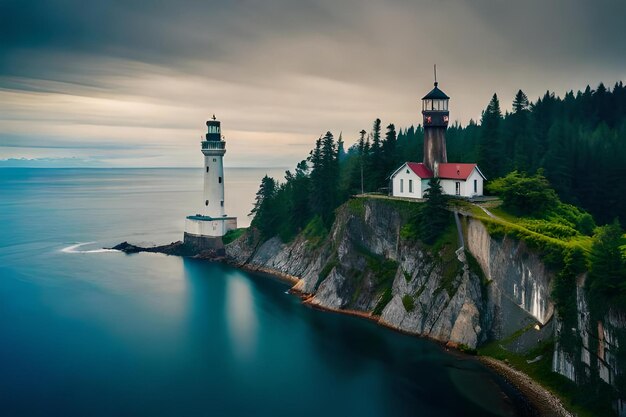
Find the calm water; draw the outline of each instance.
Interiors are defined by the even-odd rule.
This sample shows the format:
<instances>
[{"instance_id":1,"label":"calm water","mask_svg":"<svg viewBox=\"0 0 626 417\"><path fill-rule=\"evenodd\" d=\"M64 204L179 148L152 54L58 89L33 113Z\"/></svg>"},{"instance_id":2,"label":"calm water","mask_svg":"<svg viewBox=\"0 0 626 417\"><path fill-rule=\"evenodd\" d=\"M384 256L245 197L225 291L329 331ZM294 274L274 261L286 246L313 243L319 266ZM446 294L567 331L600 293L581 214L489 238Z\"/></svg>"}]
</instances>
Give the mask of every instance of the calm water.
<instances>
[{"instance_id":1,"label":"calm water","mask_svg":"<svg viewBox=\"0 0 626 417\"><path fill-rule=\"evenodd\" d=\"M359 319L312 310L301 305L298 299L285 293L287 286L270 278L246 273L226 266L156 254L127 255L96 250L123 240L139 243L161 243L181 239L184 218L201 202L201 173L197 170L160 170L0 169L0 416L356 416L476 416L513 415L492 375L473 361L453 356L427 340L404 336ZM267 170L230 170L226 170L228 211L245 223L258 183ZM283 175L282 169L268 174Z\"/></svg>"}]
</instances>

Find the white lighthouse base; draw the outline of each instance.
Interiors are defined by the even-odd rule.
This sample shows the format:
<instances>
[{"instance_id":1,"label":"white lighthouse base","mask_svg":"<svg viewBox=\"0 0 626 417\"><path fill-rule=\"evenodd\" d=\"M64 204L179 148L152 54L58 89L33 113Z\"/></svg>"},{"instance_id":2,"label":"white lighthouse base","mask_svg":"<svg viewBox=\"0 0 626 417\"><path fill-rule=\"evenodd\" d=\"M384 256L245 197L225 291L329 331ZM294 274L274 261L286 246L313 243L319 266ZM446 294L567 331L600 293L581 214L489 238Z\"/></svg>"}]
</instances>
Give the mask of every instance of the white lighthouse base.
<instances>
[{"instance_id":1,"label":"white lighthouse base","mask_svg":"<svg viewBox=\"0 0 626 417\"><path fill-rule=\"evenodd\" d=\"M222 237L229 231L237 228L237 217L228 217L214 218L207 216L195 215L186 217L185 226L184 243L198 252L209 250L213 250L219 252L223 252L224 248Z\"/></svg>"}]
</instances>

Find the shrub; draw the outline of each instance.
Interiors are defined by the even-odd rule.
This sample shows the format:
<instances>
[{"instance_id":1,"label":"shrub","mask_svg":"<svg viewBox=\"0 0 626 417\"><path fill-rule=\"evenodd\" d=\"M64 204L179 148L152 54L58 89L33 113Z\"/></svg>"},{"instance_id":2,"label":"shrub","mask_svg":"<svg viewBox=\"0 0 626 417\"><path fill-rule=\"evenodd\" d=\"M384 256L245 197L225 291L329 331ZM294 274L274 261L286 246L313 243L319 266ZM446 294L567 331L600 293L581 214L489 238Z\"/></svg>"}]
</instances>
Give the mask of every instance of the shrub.
<instances>
[{"instance_id":1,"label":"shrub","mask_svg":"<svg viewBox=\"0 0 626 417\"><path fill-rule=\"evenodd\" d=\"M553 207L560 202L556 193L550 186L549 182L540 172L533 176L529 176L525 173L521 173L514 171L504 177L495 179L487 186L488 190L500 196L503 201L504 208L515 214L522 215L539 215L546 212L551 207Z\"/></svg>"},{"instance_id":2,"label":"shrub","mask_svg":"<svg viewBox=\"0 0 626 417\"><path fill-rule=\"evenodd\" d=\"M412 312L415 308L415 303L413 297L408 294L405 294L402 298L402 302L406 311L408 312Z\"/></svg>"},{"instance_id":3,"label":"shrub","mask_svg":"<svg viewBox=\"0 0 626 417\"><path fill-rule=\"evenodd\" d=\"M222 240L225 245L230 243L236 240L246 232L247 228L240 228L232 230L231 230L226 233L222 238Z\"/></svg>"}]
</instances>

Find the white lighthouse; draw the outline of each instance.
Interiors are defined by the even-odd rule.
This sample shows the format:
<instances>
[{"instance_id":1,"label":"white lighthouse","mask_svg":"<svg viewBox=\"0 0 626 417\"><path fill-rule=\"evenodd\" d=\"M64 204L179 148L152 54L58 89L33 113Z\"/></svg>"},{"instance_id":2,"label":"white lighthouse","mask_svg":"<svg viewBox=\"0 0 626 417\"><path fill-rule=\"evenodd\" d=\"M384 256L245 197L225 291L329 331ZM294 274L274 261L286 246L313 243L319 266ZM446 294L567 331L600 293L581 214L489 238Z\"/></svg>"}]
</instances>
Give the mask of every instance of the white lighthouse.
<instances>
[{"instance_id":1,"label":"white lighthouse","mask_svg":"<svg viewBox=\"0 0 626 417\"><path fill-rule=\"evenodd\" d=\"M204 164L203 169L204 181L203 198L200 213L186 217L184 242L198 250L214 249L219 250L223 249L222 237L230 230L237 229L237 217L230 217L225 214L225 203L224 180L223 158L226 151L226 143L223 139L220 122L214 117L206 123L208 130L201 144L201 150L204 156Z\"/></svg>"}]
</instances>

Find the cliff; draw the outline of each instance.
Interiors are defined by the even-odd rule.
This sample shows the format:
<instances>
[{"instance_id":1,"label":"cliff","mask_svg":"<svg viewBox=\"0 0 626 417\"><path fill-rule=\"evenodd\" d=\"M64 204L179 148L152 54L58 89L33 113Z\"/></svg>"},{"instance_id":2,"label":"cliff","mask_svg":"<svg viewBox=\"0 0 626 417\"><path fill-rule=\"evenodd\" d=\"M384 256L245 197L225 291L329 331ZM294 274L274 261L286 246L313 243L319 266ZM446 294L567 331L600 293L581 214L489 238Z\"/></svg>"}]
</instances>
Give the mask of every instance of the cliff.
<instances>
[{"instance_id":1,"label":"cliff","mask_svg":"<svg viewBox=\"0 0 626 417\"><path fill-rule=\"evenodd\" d=\"M586 274L582 274L578 278L576 284L576 321L571 328L564 326L560 319L556 321L556 345L553 353L552 370L562 375L581 386L597 386L601 382L613 387L616 391L617 397L611 398L614 411L620 416L626 416L626 402L624 392L624 370L626 366L626 359L620 351L620 347L626 343L626 314L612 308L604 315L597 317L592 313L585 288Z\"/></svg>"},{"instance_id":2,"label":"cliff","mask_svg":"<svg viewBox=\"0 0 626 417\"><path fill-rule=\"evenodd\" d=\"M492 338L501 338L535 322L543 325L549 322L555 309L548 296L551 277L536 254L526 248L524 244L510 239L493 239L479 220L466 217L462 219L462 232L468 244L466 249L453 226L434 245L427 245L407 231L415 203L377 198L358 198L350 201L338 209L336 219L329 233L324 236L312 236L302 233L291 242L285 244L276 237L260 244L257 236L249 233L226 247L226 255L229 262L248 269L279 273L296 279L293 290L302 294L308 303L322 308L348 311L368 315L383 324L403 331L473 348Z\"/></svg>"}]
</instances>

